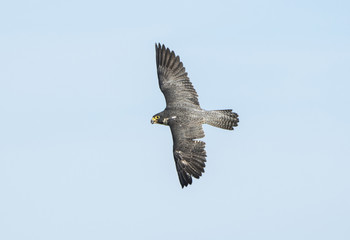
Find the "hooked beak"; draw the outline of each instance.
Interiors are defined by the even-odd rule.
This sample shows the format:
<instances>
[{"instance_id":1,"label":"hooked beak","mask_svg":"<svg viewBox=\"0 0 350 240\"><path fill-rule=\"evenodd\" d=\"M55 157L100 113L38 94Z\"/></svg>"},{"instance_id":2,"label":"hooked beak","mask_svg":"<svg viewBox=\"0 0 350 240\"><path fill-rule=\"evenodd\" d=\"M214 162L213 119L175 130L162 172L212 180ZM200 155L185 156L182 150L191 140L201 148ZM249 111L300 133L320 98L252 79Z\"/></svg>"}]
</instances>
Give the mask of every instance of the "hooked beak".
<instances>
[{"instance_id":1,"label":"hooked beak","mask_svg":"<svg viewBox=\"0 0 350 240\"><path fill-rule=\"evenodd\" d=\"M156 120L154 116L151 120L151 124L157 123L157 118Z\"/></svg>"}]
</instances>

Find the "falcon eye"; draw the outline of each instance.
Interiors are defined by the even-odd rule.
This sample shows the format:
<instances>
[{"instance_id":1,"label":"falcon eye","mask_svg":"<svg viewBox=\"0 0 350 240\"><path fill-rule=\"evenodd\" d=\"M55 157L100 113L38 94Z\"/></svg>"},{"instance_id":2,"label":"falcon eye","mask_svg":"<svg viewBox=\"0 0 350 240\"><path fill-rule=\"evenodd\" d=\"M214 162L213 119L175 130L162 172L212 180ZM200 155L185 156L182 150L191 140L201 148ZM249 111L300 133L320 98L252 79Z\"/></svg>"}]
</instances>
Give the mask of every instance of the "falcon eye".
<instances>
[{"instance_id":1,"label":"falcon eye","mask_svg":"<svg viewBox=\"0 0 350 240\"><path fill-rule=\"evenodd\" d=\"M155 119L159 119L160 117L161 116L156 116Z\"/></svg>"}]
</instances>

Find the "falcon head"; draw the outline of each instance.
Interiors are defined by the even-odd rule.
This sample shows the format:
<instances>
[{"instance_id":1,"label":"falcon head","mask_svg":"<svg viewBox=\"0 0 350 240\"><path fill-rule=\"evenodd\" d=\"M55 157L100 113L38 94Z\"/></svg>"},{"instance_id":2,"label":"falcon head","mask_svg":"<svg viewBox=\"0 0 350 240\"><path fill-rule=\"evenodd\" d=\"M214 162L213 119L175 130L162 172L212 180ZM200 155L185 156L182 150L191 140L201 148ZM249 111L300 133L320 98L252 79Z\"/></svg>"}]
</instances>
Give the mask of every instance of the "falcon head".
<instances>
[{"instance_id":1,"label":"falcon head","mask_svg":"<svg viewBox=\"0 0 350 240\"><path fill-rule=\"evenodd\" d=\"M151 122L152 124L156 123L159 124L168 125L167 121L168 119L169 118L165 118L162 113L157 113L159 114L156 114L152 117Z\"/></svg>"}]
</instances>

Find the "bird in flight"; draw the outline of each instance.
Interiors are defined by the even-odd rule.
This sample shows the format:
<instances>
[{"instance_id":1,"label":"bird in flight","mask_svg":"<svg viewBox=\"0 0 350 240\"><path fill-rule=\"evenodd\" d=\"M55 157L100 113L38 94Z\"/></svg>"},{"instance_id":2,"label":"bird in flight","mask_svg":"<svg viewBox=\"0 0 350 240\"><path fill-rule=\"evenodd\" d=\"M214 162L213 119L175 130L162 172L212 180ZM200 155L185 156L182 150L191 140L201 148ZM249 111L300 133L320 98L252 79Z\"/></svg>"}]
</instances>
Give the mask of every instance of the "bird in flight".
<instances>
[{"instance_id":1,"label":"bird in flight","mask_svg":"<svg viewBox=\"0 0 350 240\"><path fill-rule=\"evenodd\" d=\"M202 126L202 124L208 124L220 128L231 130L239 124L238 114L232 111L232 109L207 111L201 108L198 99L198 95L189 79L188 75L179 57L175 53L159 43L155 45L156 53L156 64L159 83L159 86L164 95L166 102L166 106L165 110L154 115L151 120L152 125L155 123L169 126L171 130L173 141L173 153L176 167L180 183L182 187L192 184L192 177L199 179L204 171L206 159L205 142L197 140L205 136Z\"/></svg>"}]
</instances>

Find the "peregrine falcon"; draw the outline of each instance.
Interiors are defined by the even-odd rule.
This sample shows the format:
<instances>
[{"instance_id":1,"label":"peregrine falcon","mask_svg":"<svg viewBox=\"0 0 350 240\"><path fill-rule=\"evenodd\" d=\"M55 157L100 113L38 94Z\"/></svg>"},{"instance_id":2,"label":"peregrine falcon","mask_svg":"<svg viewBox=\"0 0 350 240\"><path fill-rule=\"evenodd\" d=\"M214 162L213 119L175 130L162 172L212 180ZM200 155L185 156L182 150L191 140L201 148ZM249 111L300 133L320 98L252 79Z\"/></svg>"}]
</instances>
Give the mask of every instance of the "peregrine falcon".
<instances>
[{"instance_id":1,"label":"peregrine falcon","mask_svg":"<svg viewBox=\"0 0 350 240\"><path fill-rule=\"evenodd\" d=\"M180 183L182 187L192 184L192 177L198 178L203 174L206 160L205 142L197 140L205 136L202 126L202 124L208 124L220 128L231 130L239 124L238 114L232 111L232 109L207 111L201 108L198 100L198 96L179 57L175 55L174 51L171 51L163 45L158 43L155 47L156 51L156 64L159 83L159 86L164 95L166 102L166 106L165 110L154 115L151 120L152 124L156 123L170 126L173 140L173 153L176 167Z\"/></svg>"}]
</instances>

